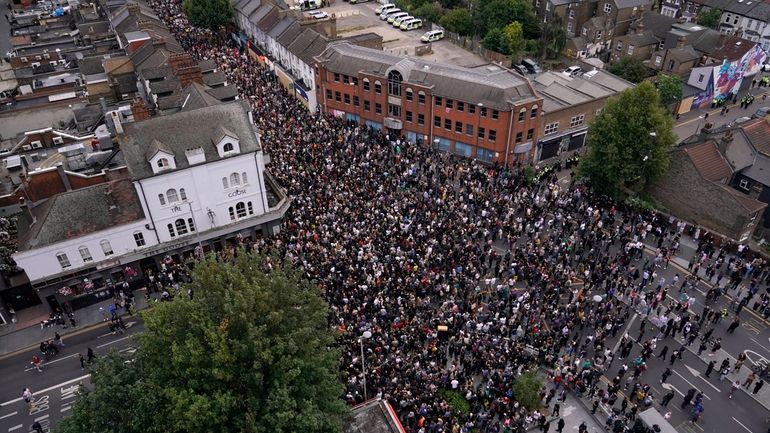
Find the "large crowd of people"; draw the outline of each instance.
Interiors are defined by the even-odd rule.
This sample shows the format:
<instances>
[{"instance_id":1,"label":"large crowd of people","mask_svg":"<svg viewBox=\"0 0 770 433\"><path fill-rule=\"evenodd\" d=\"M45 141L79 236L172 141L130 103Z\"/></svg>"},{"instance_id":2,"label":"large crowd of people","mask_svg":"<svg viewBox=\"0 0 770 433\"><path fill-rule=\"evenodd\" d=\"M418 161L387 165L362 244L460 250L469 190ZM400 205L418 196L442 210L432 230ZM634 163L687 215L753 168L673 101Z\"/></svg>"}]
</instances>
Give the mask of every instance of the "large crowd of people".
<instances>
[{"instance_id":1,"label":"large crowd of people","mask_svg":"<svg viewBox=\"0 0 770 433\"><path fill-rule=\"evenodd\" d=\"M175 0L148 0L185 48L199 59L214 59L251 106L266 151L271 154L270 169L294 200L278 237L257 240L257 248L277 250L321 287L331 307L331 325L341 333L343 375L350 405L378 395L392 403L408 432L520 431L535 422L545 429L547 413L528 412L512 393L513 379L526 370L545 366L554 385L620 408L610 428L637 411L626 409L629 400L615 401L613 395L624 385L640 396L639 405L651 404L653 397L640 378L655 346L655 335L621 338L621 355L636 340L643 345L642 356L607 385L597 381L616 357L606 341L619 335L632 307L658 319L667 338L702 318L687 313L692 304L685 290L700 278L717 281L724 292L746 280L770 278L765 262L745 254L729 257L707 237L702 235L693 277L667 283L655 275L677 251L684 225L654 212L635 212L576 183L561 184L553 172L531 183L517 167L503 168L452 156L333 116L309 112L283 89L268 70L234 48L228 39L190 26ZM469 401L469 413L448 406L445 390L453 390ZM556 403L555 391L543 390L543 403ZM749 298L738 300L744 306L757 294L758 284L753 284ZM367 371L363 372L359 344L363 344ZM657 251L645 261L644 244ZM666 294L671 287L680 290L673 301Z\"/></svg>"}]
</instances>

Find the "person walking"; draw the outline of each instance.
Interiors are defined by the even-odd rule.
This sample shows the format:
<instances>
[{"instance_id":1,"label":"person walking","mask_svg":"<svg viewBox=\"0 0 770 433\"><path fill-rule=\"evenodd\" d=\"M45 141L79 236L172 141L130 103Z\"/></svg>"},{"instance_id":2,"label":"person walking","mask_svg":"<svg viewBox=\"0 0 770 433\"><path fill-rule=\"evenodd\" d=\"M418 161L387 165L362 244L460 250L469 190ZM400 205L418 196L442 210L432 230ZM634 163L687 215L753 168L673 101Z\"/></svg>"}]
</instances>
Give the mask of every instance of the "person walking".
<instances>
[{"instance_id":1,"label":"person walking","mask_svg":"<svg viewBox=\"0 0 770 433\"><path fill-rule=\"evenodd\" d=\"M658 356L656 357L659 359L665 359L669 349L668 345L665 345Z\"/></svg>"},{"instance_id":2,"label":"person walking","mask_svg":"<svg viewBox=\"0 0 770 433\"><path fill-rule=\"evenodd\" d=\"M42 363L43 365L42 359L34 353L31 360L31 364L36 368L38 372L43 372Z\"/></svg>"},{"instance_id":3,"label":"person walking","mask_svg":"<svg viewBox=\"0 0 770 433\"><path fill-rule=\"evenodd\" d=\"M705 377L710 377L710 374L713 372L715 364L715 361L711 360L713 361L710 361L705 372Z\"/></svg>"},{"instance_id":4,"label":"person walking","mask_svg":"<svg viewBox=\"0 0 770 433\"><path fill-rule=\"evenodd\" d=\"M720 376L719 378L720 382L724 380L730 372L730 369L728 368L724 368L720 370Z\"/></svg>"},{"instance_id":5,"label":"person walking","mask_svg":"<svg viewBox=\"0 0 770 433\"><path fill-rule=\"evenodd\" d=\"M739 317L736 316L729 326L727 330L728 335L729 334L733 334L736 329L740 326L740 321Z\"/></svg>"},{"instance_id":6,"label":"person walking","mask_svg":"<svg viewBox=\"0 0 770 433\"><path fill-rule=\"evenodd\" d=\"M559 433L563 433L564 428L565 426L565 422L563 418L560 418L557 424L557 427L556 432Z\"/></svg>"},{"instance_id":7,"label":"person walking","mask_svg":"<svg viewBox=\"0 0 770 433\"><path fill-rule=\"evenodd\" d=\"M661 384L665 383L669 376L671 376L672 372L673 371L669 368L665 368L667 369L663 372L660 382Z\"/></svg>"},{"instance_id":8,"label":"person walking","mask_svg":"<svg viewBox=\"0 0 770 433\"><path fill-rule=\"evenodd\" d=\"M741 388L741 383L739 379L737 379L732 383L731 388L727 398L732 399L733 394L739 389Z\"/></svg>"},{"instance_id":9,"label":"person walking","mask_svg":"<svg viewBox=\"0 0 770 433\"><path fill-rule=\"evenodd\" d=\"M54 340L54 344L58 345L56 346L64 347L65 345L61 336L58 332L55 332Z\"/></svg>"},{"instance_id":10,"label":"person walking","mask_svg":"<svg viewBox=\"0 0 770 433\"><path fill-rule=\"evenodd\" d=\"M33 432L38 433L45 433L43 429L41 424L37 421L35 421L31 426Z\"/></svg>"},{"instance_id":11,"label":"person walking","mask_svg":"<svg viewBox=\"0 0 770 433\"><path fill-rule=\"evenodd\" d=\"M670 391L662 398L661 403L661 404L663 407L667 407L668 403L673 399L675 395L674 391Z\"/></svg>"},{"instance_id":12,"label":"person walking","mask_svg":"<svg viewBox=\"0 0 770 433\"><path fill-rule=\"evenodd\" d=\"M80 353L78 353L79 363L80 361L81 370L85 370L86 366L86 360L84 356Z\"/></svg>"},{"instance_id":13,"label":"person walking","mask_svg":"<svg viewBox=\"0 0 770 433\"><path fill-rule=\"evenodd\" d=\"M748 389L754 381L756 378L756 373L752 371L745 380L743 384L744 387Z\"/></svg>"},{"instance_id":14,"label":"person walking","mask_svg":"<svg viewBox=\"0 0 770 433\"><path fill-rule=\"evenodd\" d=\"M33 394L31 390L28 388L24 388L22 394L22 399L26 402L29 407L31 407L34 400Z\"/></svg>"},{"instance_id":15,"label":"person walking","mask_svg":"<svg viewBox=\"0 0 770 433\"><path fill-rule=\"evenodd\" d=\"M752 392L753 395L756 395L763 386L764 385L764 381L761 377L758 382L754 385L754 388Z\"/></svg>"},{"instance_id":16,"label":"person walking","mask_svg":"<svg viewBox=\"0 0 770 433\"><path fill-rule=\"evenodd\" d=\"M560 405L559 403L555 403L552 413L551 417L558 417L560 412Z\"/></svg>"}]
</instances>

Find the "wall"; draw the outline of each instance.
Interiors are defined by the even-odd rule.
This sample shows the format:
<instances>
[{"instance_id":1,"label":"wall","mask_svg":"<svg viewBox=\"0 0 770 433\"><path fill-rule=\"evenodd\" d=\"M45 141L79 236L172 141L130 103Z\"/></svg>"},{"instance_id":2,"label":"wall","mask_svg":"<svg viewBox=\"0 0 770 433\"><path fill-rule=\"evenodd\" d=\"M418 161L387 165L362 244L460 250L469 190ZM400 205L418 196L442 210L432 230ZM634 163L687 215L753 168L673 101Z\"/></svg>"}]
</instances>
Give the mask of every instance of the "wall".
<instances>
[{"instance_id":1,"label":"wall","mask_svg":"<svg viewBox=\"0 0 770 433\"><path fill-rule=\"evenodd\" d=\"M741 59L730 62L724 61L721 65L713 66L713 72L706 90L698 94L693 101L693 107L702 108L708 107L714 99L727 99L738 93L744 77L750 76L758 72L767 58L766 54L759 45L755 45L752 49L747 52ZM700 73L699 68L691 73Z\"/></svg>"}]
</instances>

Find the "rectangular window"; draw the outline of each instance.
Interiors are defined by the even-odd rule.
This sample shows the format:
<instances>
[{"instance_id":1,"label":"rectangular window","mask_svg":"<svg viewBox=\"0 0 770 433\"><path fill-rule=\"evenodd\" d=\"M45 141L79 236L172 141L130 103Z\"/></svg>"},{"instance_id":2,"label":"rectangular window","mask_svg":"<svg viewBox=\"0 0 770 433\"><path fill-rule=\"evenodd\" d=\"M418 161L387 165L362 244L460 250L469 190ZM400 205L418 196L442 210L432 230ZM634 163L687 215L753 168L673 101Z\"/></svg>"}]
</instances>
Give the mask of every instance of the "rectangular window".
<instances>
[{"instance_id":1,"label":"rectangular window","mask_svg":"<svg viewBox=\"0 0 770 433\"><path fill-rule=\"evenodd\" d=\"M405 114L405 118L406 122L412 122L413 120L413 113L410 111L406 111Z\"/></svg>"},{"instance_id":2,"label":"rectangular window","mask_svg":"<svg viewBox=\"0 0 770 433\"><path fill-rule=\"evenodd\" d=\"M463 123L458 121L455 121L455 132L458 133L462 133L463 131Z\"/></svg>"},{"instance_id":3,"label":"rectangular window","mask_svg":"<svg viewBox=\"0 0 770 433\"><path fill-rule=\"evenodd\" d=\"M82 259L85 263L93 261L93 259L87 247L82 246L82 247L77 248L80 254Z\"/></svg>"},{"instance_id":4,"label":"rectangular window","mask_svg":"<svg viewBox=\"0 0 770 433\"><path fill-rule=\"evenodd\" d=\"M108 240L104 240L100 242L100 243L103 253L106 257L113 254L113 250L109 241Z\"/></svg>"},{"instance_id":5,"label":"rectangular window","mask_svg":"<svg viewBox=\"0 0 770 433\"><path fill-rule=\"evenodd\" d=\"M469 114L475 114L476 110L476 106L474 104L470 104L469 102L468 106L468 110Z\"/></svg>"},{"instance_id":6,"label":"rectangular window","mask_svg":"<svg viewBox=\"0 0 770 433\"><path fill-rule=\"evenodd\" d=\"M59 262L61 267L63 268L67 268L71 266L71 264L69 260L67 255L64 253L60 253L56 255L57 259Z\"/></svg>"},{"instance_id":7,"label":"rectangular window","mask_svg":"<svg viewBox=\"0 0 770 433\"><path fill-rule=\"evenodd\" d=\"M518 122L523 122L525 119L527 111L526 108L522 108L519 113L518 118Z\"/></svg>"},{"instance_id":8,"label":"rectangular window","mask_svg":"<svg viewBox=\"0 0 770 433\"><path fill-rule=\"evenodd\" d=\"M515 141L517 144L522 142L523 137L523 133L521 132L517 132L516 134Z\"/></svg>"},{"instance_id":9,"label":"rectangular window","mask_svg":"<svg viewBox=\"0 0 770 433\"><path fill-rule=\"evenodd\" d=\"M141 247L146 245L145 239L144 238L143 233L139 232L135 233L134 232L133 238L134 236L135 243L137 247Z\"/></svg>"},{"instance_id":10,"label":"rectangular window","mask_svg":"<svg viewBox=\"0 0 770 433\"><path fill-rule=\"evenodd\" d=\"M633 45L629 45L627 51L628 55L633 55L635 50L635 46Z\"/></svg>"},{"instance_id":11,"label":"rectangular window","mask_svg":"<svg viewBox=\"0 0 770 433\"><path fill-rule=\"evenodd\" d=\"M527 140L532 140L532 139L534 135L534 130L533 128L529 128L527 132Z\"/></svg>"},{"instance_id":12,"label":"rectangular window","mask_svg":"<svg viewBox=\"0 0 770 433\"><path fill-rule=\"evenodd\" d=\"M458 101L457 104L457 110L461 112L464 112L465 106L464 102Z\"/></svg>"},{"instance_id":13,"label":"rectangular window","mask_svg":"<svg viewBox=\"0 0 770 433\"><path fill-rule=\"evenodd\" d=\"M570 10L569 13L569 18L572 19L575 17L575 12L574 10Z\"/></svg>"},{"instance_id":14,"label":"rectangular window","mask_svg":"<svg viewBox=\"0 0 770 433\"><path fill-rule=\"evenodd\" d=\"M418 93L418 103L421 104L425 104L425 99L426 97L424 93L423 92L419 92L421 93Z\"/></svg>"},{"instance_id":15,"label":"rectangular window","mask_svg":"<svg viewBox=\"0 0 770 433\"><path fill-rule=\"evenodd\" d=\"M344 74L342 75L343 81L344 84L348 84L349 82L349 77L346 75Z\"/></svg>"},{"instance_id":16,"label":"rectangular window","mask_svg":"<svg viewBox=\"0 0 770 433\"><path fill-rule=\"evenodd\" d=\"M484 162L491 163L493 160L494 156L494 152L490 150L484 148L478 147L476 151L476 158Z\"/></svg>"},{"instance_id":17,"label":"rectangular window","mask_svg":"<svg viewBox=\"0 0 770 433\"><path fill-rule=\"evenodd\" d=\"M496 138L496 130L492 130L490 129L488 133L488 140L491 142L495 142Z\"/></svg>"},{"instance_id":18,"label":"rectangular window","mask_svg":"<svg viewBox=\"0 0 770 433\"><path fill-rule=\"evenodd\" d=\"M376 94L380 94L382 93L381 84L379 82L375 82L375 92Z\"/></svg>"},{"instance_id":19,"label":"rectangular window","mask_svg":"<svg viewBox=\"0 0 770 433\"><path fill-rule=\"evenodd\" d=\"M398 105L392 104L388 104L388 114L393 117L400 118L401 114L401 107Z\"/></svg>"},{"instance_id":20,"label":"rectangular window","mask_svg":"<svg viewBox=\"0 0 770 433\"><path fill-rule=\"evenodd\" d=\"M740 180L739 185L740 188L747 191L749 190L749 185L748 180L744 178Z\"/></svg>"},{"instance_id":21,"label":"rectangular window","mask_svg":"<svg viewBox=\"0 0 770 433\"><path fill-rule=\"evenodd\" d=\"M603 34L602 30L598 30L596 33L596 39L602 39Z\"/></svg>"},{"instance_id":22,"label":"rectangular window","mask_svg":"<svg viewBox=\"0 0 770 433\"><path fill-rule=\"evenodd\" d=\"M375 113L378 114L382 114L382 107L380 103L375 103Z\"/></svg>"},{"instance_id":23,"label":"rectangular window","mask_svg":"<svg viewBox=\"0 0 770 433\"><path fill-rule=\"evenodd\" d=\"M499 111L497 110L493 110L492 113L492 118L493 120L497 120L499 117Z\"/></svg>"},{"instance_id":24,"label":"rectangular window","mask_svg":"<svg viewBox=\"0 0 770 433\"><path fill-rule=\"evenodd\" d=\"M411 90L408 90L404 93L406 93L406 100L408 101L412 101L413 99L413 92Z\"/></svg>"},{"instance_id":25,"label":"rectangular window","mask_svg":"<svg viewBox=\"0 0 770 433\"><path fill-rule=\"evenodd\" d=\"M355 106L359 106L359 98L358 96L354 96L353 99L353 105Z\"/></svg>"},{"instance_id":26,"label":"rectangular window","mask_svg":"<svg viewBox=\"0 0 770 433\"><path fill-rule=\"evenodd\" d=\"M477 137L482 139L486 136L485 135L486 132L484 127L479 127L477 133Z\"/></svg>"},{"instance_id":27,"label":"rectangular window","mask_svg":"<svg viewBox=\"0 0 770 433\"><path fill-rule=\"evenodd\" d=\"M446 100L445 107L449 109L452 109L453 107L453 100L448 98Z\"/></svg>"},{"instance_id":28,"label":"rectangular window","mask_svg":"<svg viewBox=\"0 0 770 433\"><path fill-rule=\"evenodd\" d=\"M555 122L546 125L544 131L544 135L549 135L558 132L559 126L559 122Z\"/></svg>"},{"instance_id":29,"label":"rectangular window","mask_svg":"<svg viewBox=\"0 0 770 433\"><path fill-rule=\"evenodd\" d=\"M612 5L609 3L605 3L603 8L604 12L608 14L611 13L612 9Z\"/></svg>"},{"instance_id":30,"label":"rectangular window","mask_svg":"<svg viewBox=\"0 0 770 433\"><path fill-rule=\"evenodd\" d=\"M455 149L454 149L456 154L467 158L471 157L472 153L472 147L469 145L460 142L456 142L455 145Z\"/></svg>"},{"instance_id":31,"label":"rectangular window","mask_svg":"<svg viewBox=\"0 0 770 433\"><path fill-rule=\"evenodd\" d=\"M368 79L364 79L363 84L363 90L366 91L370 91L370 81L369 83Z\"/></svg>"},{"instance_id":32,"label":"rectangular window","mask_svg":"<svg viewBox=\"0 0 770 433\"><path fill-rule=\"evenodd\" d=\"M329 100L331 100L333 96L332 95L332 91L329 89L327 89L326 92L326 98Z\"/></svg>"},{"instance_id":33,"label":"rectangular window","mask_svg":"<svg viewBox=\"0 0 770 433\"><path fill-rule=\"evenodd\" d=\"M538 113L538 108L537 106L533 106L530 112L530 117L531 119L535 119L537 117Z\"/></svg>"},{"instance_id":34,"label":"rectangular window","mask_svg":"<svg viewBox=\"0 0 770 433\"><path fill-rule=\"evenodd\" d=\"M425 119L424 114L419 113L417 117L417 121L418 125L424 125L425 123Z\"/></svg>"},{"instance_id":35,"label":"rectangular window","mask_svg":"<svg viewBox=\"0 0 770 433\"><path fill-rule=\"evenodd\" d=\"M573 24L572 22L568 22L567 25L567 32L572 33L573 29Z\"/></svg>"},{"instance_id":36,"label":"rectangular window","mask_svg":"<svg viewBox=\"0 0 770 433\"><path fill-rule=\"evenodd\" d=\"M350 99L350 95L349 94L345 94L343 95L344 103L349 105L351 101Z\"/></svg>"},{"instance_id":37,"label":"rectangular window","mask_svg":"<svg viewBox=\"0 0 770 433\"><path fill-rule=\"evenodd\" d=\"M698 82L703 82L704 78L705 78L704 74L699 74ZM661 63L657 60L656 58L656 63ZM660 58L660 56L656 56L659 58Z\"/></svg>"},{"instance_id":38,"label":"rectangular window","mask_svg":"<svg viewBox=\"0 0 770 433\"><path fill-rule=\"evenodd\" d=\"M444 129L451 131L452 125L452 123L451 119L447 118L445 118L444 121Z\"/></svg>"},{"instance_id":39,"label":"rectangular window","mask_svg":"<svg viewBox=\"0 0 770 433\"><path fill-rule=\"evenodd\" d=\"M434 127L439 128L441 127L441 119L439 116L435 116L434 119Z\"/></svg>"},{"instance_id":40,"label":"rectangular window","mask_svg":"<svg viewBox=\"0 0 770 433\"><path fill-rule=\"evenodd\" d=\"M351 82L352 84L357 86L358 84L358 78L356 77L351 77Z\"/></svg>"},{"instance_id":41,"label":"rectangular window","mask_svg":"<svg viewBox=\"0 0 770 433\"><path fill-rule=\"evenodd\" d=\"M466 134L472 136L473 136L474 131L473 133L474 128L472 124L466 124Z\"/></svg>"},{"instance_id":42,"label":"rectangular window","mask_svg":"<svg viewBox=\"0 0 770 433\"><path fill-rule=\"evenodd\" d=\"M341 93L339 91L335 91L335 101L340 102L341 102Z\"/></svg>"},{"instance_id":43,"label":"rectangular window","mask_svg":"<svg viewBox=\"0 0 770 433\"><path fill-rule=\"evenodd\" d=\"M435 104L436 106L440 106L442 105L443 101L442 97L438 97L438 96L434 98Z\"/></svg>"},{"instance_id":44,"label":"rectangular window","mask_svg":"<svg viewBox=\"0 0 770 433\"><path fill-rule=\"evenodd\" d=\"M334 73L334 80L335 82L339 82L340 80L340 74L338 73Z\"/></svg>"},{"instance_id":45,"label":"rectangular window","mask_svg":"<svg viewBox=\"0 0 770 433\"><path fill-rule=\"evenodd\" d=\"M370 101L366 100L364 100L364 110L367 112L371 111L370 110Z\"/></svg>"},{"instance_id":46,"label":"rectangular window","mask_svg":"<svg viewBox=\"0 0 770 433\"><path fill-rule=\"evenodd\" d=\"M486 117L487 115L487 108L485 107L481 107L480 110L480 117Z\"/></svg>"},{"instance_id":47,"label":"rectangular window","mask_svg":"<svg viewBox=\"0 0 770 433\"><path fill-rule=\"evenodd\" d=\"M584 114L580 114L580 115L572 117L570 123L570 128L573 128L582 125L584 122Z\"/></svg>"}]
</instances>

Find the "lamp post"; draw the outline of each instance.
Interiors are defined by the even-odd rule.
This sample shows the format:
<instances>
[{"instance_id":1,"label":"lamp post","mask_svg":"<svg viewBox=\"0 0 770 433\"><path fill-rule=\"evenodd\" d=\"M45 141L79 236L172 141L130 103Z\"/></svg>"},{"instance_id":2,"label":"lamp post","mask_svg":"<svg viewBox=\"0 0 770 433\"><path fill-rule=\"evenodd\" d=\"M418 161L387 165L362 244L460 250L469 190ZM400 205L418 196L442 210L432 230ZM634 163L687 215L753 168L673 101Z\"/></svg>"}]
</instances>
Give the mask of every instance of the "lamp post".
<instances>
[{"instance_id":1,"label":"lamp post","mask_svg":"<svg viewBox=\"0 0 770 433\"><path fill-rule=\"evenodd\" d=\"M363 344L364 340L372 337L372 333L368 330L363 333L359 339L360 344L361 356L361 361L363 377L363 382L364 402L368 399L367 391L366 378L366 369L364 357L364 348Z\"/></svg>"}]
</instances>

